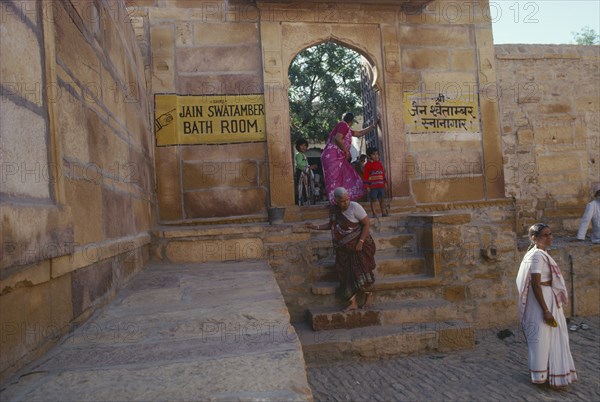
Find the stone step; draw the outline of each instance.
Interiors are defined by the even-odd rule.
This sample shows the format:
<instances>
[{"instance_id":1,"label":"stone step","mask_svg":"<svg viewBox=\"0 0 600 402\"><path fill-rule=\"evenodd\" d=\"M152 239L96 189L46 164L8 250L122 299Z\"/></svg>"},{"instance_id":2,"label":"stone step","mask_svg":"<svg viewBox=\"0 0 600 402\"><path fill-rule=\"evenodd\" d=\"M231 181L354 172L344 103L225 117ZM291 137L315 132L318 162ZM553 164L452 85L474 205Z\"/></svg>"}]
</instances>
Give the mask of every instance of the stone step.
<instances>
[{"instance_id":1,"label":"stone step","mask_svg":"<svg viewBox=\"0 0 600 402\"><path fill-rule=\"evenodd\" d=\"M416 257L398 258L392 258L385 256L380 256L375 258L377 266L375 273L378 280L387 277L399 277L408 276L412 277L425 274L425 259ZM318 282L333 282L337 281L337 274L334 269L334 258L323 259L315 268L314 267L311 271Z\"/></svg>"},{"instance_id":2,"label":"stone step","mask_svg":"<svg viewBox=\"0 0 600 402\"><path fill-rule=\"evenodd\" d=\"M398 214L392 214L387 217L378 216L377 218L369 217L372 234L377 233L396 233L400 234L402 233L407 234L406 215ZM314 206L302 211L303 222L307 222L310 221L316 224L322 224L328 221L329 217L329 213L327 209L314 209Z\"/></svg>"},{"instance_id":3,"label":"stone step","mask_svg":"<svg viewBox=\"0 0 600 402\"><path fill-rule=\"evenodd\" d=\"M416 247L415 239L414 235L409 233L404 233L385 232L381 233L373 233L372 236L376 244L377 251L383 250L398 249L398 250L415 251Z\"/></svg>"},{"instance_id":4,"label":"stone step","mask_svg":"<svg viewBox=\"0 0 600 402\"><path fill-rule=\"evenodd\" d=\"M475 347L475 332L472 325L458 320L443 320L445 321L397 325L372 326L359 328L322 331L313 331L307 323L293 324L300 339L305 360L307 364L321 364L354 359L376 359L430 352L446 352L454 350L471 349Z\"/></svg>"},{"instance_id":5,"label":"stone step","mask_svg":"<svg viewBox=\"0 0 600 402\"><path fill-rule=\"evenodd\" d=\"M236 225L190 226L164 226L152 231L153 242L152 247L153 257L165 262L178 263L196 263L250 260L263 259L265 230L270 230L269 224L240 224Z\"/></svg>"},{"instance_id":6,"label":"stone step","mask_svg":"<svg viewBox=\"0 0 600 402\"><path fill-rule=\"evenodd\" d=\"M377 269L376 267L376 275L378 278L385 277L410 276L425 274L425 262L424 258L415 257L395 258L392 256L384 255L376 256Z\"/></svg>"},{"instance_id":7,"label":"stone step","mask_svg":"<svg viewBox=\"0 0 600 402\"><path fill-rule=\"evenodd\" d=\"M312 206L304 206L300 208L300 214L303 221L318 220L326 221L329 217L329 205L314 205Z\"/></svg>"},{"instance_id":8,"label":"stone step","mask_svg":"<svg viewBox=\"0 0 600 402\"><path fill-rule=\"evenodd\" d=\"M407 233L406 224L406 219L404 215L394 214L389 215L391 216L385 217L380 216L376 218L370 218L371 229L373 233Z\"/></svg>"},{"instance_id":9,"label":"stone step","mask_svg":"<svg viewBox=\"0 0 600 402\"><path fill-rule=\"evenodd\" d=\"M375 242L378 253L390 250L396 250L396 254L409 255L416 255L417 251L417 247L414 234L408 233L399 233L389 232L377 233L373 232L372 236ZM315 258L318 259L333 255L333 246L330 231L322 231L317 234L312 234L310 239Z\"/></svg>"},{"instance_id":10,"label":"stone step","mask_svg":"<svg viewBox=\"0 0 600 402\"><path fill-rule=\"evenodd\" d=\"M312 329L316 331L354 328L377 325L389 325L413 323L432 322L443 320L454 320L459 318L456 304L451 303L442 299L420 300L408 300L383 303L378 302L375 292L375 306L370 309L360 309L344 312L339 306L333 307L316 307L309 309L307 317Z\"/></svg>"},{"instance_id":11,"label":"stone step","mask_svg":"<svg viewBox=\"0 0 600 402\"><path fill-rule=\"evenodd\" d=\"M426 274L419 274L417 275L401 275L387 276L376 278L376 282L373 286L373 291L381 290L385 290L409 288L427 287L438 286L440 283L440 279Z\"/></svg>"},{"instance_id":12,"label":"stone step","mask_svg":"<svg viewBox=\"0 0 600 402\"><path fill-rule=\"evenodd\" d=\"M382 291L398 289L426 287L438 286L441 280L425 274L418 274L416 275L402 275L382 276L376 277L376 281L372 286L373 291ZM325 280L316 282L311 285L311 293L314 295L330 295L335 294L336 289L338 286L338 282L331 280L331 276L326 276L329 280L325 281Z\"/></svg>"}]
</instances>

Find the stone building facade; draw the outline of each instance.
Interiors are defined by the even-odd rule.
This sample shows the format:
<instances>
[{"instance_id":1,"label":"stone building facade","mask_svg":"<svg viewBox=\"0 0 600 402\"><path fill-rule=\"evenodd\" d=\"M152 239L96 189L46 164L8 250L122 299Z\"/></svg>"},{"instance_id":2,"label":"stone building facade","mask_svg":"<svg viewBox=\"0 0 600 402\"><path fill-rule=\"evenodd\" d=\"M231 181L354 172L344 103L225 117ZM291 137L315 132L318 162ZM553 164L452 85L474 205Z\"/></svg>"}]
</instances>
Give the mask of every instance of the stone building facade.
<instances>
[{"instance_id":1,"label":"stone building facade","mask_svg":"<svg viewBox=\"0 0 600 402\"><path fill-rule=\"evenodd\" d=\"M437 286L428 291L460 305L452 315L487 326L514 321L514 276L525 226L545 218L564 234L573 234L590 188L598 179L598 49L577 47L494 46L487 0L451 7L444 1L382 0L372 4L362 1L163 0L42 2L12 0L0 2L1 167L2 262L0 268L0 372L3 376L41 353L107 301L150 259L151 230L159 225L252 222L265 222L269 206L286 207L286 221L298 221L307 215L294 204L286 70L299 51L330 40L360 52L377 73L374 88L380 95L381 135L394 211L433 215L423 218L437 251L431 257ZM237 143L156 146L154 102L160 94L208 96L261 94L264 98L266 140ZM260 241L265 248L255 255L269 258L293 318L301 317L310 261L277 257L285 239L296 244L300 256L314 247L303 232L291 228L285 236L273 235ZM581 290L588 301L580 313L598 313L598 274L589 268ZM463 126L426 114L437 107L466 116ZM590 268L599 249L587 247L572 251ZM479 250L496 249L496 259L484 259ZM403 297L424 297L428 293L408 290ZM506 88L516 88L514 96L506 97ZM452 218L432 214L450 211Z\"/></svg>"},{"instance_id":2,"label":"stone building facade","mask_svg":"<svg viewBox=\"0 0 600 402\"><path fill-rule=\"evenodd\" d=\"M126 10L120 2L69 2L1 1L0 6L0 68L2 97L0 103L0 147L2 178L0 186L2 233L0 277L0 372L4 372L42 353L63 335L113 297L124 283L143 268L149 257L150 230L156 223L155 209L154 148L151 136L151 105L145 78L146 68Z\"/></svg>"},{"instance_id":3,"label":"stone building facade","mask_svg":"<svg viewBox=\"0 0 600 402\"><path fill-rule=\"evenodd\" d=\"M563 234L571 234L577 230L584 205L592 199L593 186L600 184L600 96L598 61L599 55L598 46L516 45L496 45L495 49L498 77L499 103L506 183L506 196L516 199L518 220L517 229L520 233L531 221L544 221L550 223L556 232Z\"/></svg>"}]
</instances>

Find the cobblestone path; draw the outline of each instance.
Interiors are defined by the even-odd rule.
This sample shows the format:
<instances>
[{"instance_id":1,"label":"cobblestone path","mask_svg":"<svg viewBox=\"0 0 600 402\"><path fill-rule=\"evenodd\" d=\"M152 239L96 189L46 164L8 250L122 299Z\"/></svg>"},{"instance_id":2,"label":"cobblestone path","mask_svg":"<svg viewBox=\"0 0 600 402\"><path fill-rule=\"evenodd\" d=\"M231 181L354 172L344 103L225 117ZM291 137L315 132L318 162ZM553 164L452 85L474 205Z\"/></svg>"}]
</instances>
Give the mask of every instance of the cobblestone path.
<instances>
[{"instance_id":1,"label":"cobblestone path","mask_svg":"<svg viewBox=\"0 0 600 402\"><path fill-rule=\"evenodd\" d=\"M576 332L570 332L570 343L579 381L561 392L530 383L527 362L527 346L520 331L515 327L509 328L515 335L501 340L496 335L499 329L478 331L476 349L446 353L436 353L374 361L353 361L308 366L308 378L315 401L500 401L600 401L600 316L574 320L589 324L590 330L580 329Z\"/></svg>"}]
</instances>

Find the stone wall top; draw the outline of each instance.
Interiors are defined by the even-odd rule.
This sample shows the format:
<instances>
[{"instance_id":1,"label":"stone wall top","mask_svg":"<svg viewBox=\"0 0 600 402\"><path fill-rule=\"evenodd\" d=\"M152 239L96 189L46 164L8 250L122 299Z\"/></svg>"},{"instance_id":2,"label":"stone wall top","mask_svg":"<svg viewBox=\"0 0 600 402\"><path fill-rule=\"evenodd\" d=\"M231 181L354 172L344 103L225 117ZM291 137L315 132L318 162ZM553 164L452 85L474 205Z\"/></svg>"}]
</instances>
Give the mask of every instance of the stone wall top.
<instances>
[{"instance_id":1,"label":"stone wall top","mask_svg":"<svg viewBox=\"0 0 600 402\"><path fill-rule=\"evenodd\" d=\"M598 58L600 54L597 46L565 45L539 44L507 44L503 45L494 45L496 59L501 59L526 60L533 59L569 59Z\"/></svg>"}]
</instances>

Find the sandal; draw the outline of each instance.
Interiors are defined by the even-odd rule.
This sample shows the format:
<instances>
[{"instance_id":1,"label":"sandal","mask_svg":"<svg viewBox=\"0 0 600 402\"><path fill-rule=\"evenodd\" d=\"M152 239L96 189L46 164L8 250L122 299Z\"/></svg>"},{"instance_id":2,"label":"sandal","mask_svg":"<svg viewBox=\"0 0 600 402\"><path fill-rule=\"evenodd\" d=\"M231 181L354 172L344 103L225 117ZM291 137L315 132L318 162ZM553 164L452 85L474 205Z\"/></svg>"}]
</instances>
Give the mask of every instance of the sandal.
<instances>
[{"instance_id":1,"label":"sandal","mask_svg":"<svg viewBox=\"0 0 600 402\"><path fill-rule=\"evenodd\" d=\"M588 330L589 329L589 325L585 323L581 323L579 326L580 328L584 330Z\"/></svg>"},{"instance_id":2,"label":"sandal","mask_svg":"<svg viewBox=\"0 0 600 402\"><path fill-rule=\"evenodd\" d=\"M569 331L575 332L577 331L579 326L576 324L572 324L568 327Z\"/></svg>"}]
</instances>

